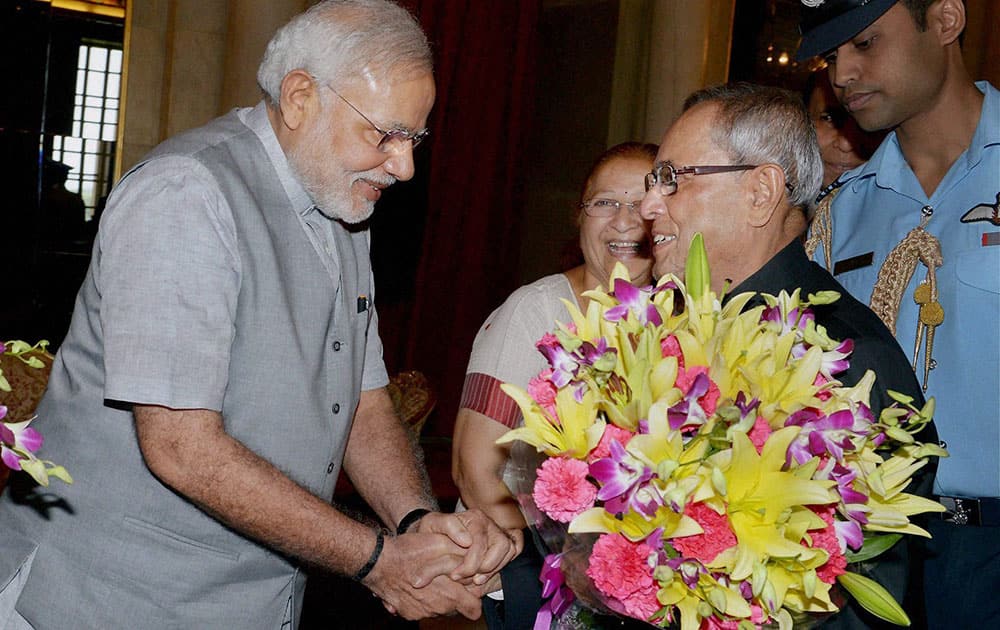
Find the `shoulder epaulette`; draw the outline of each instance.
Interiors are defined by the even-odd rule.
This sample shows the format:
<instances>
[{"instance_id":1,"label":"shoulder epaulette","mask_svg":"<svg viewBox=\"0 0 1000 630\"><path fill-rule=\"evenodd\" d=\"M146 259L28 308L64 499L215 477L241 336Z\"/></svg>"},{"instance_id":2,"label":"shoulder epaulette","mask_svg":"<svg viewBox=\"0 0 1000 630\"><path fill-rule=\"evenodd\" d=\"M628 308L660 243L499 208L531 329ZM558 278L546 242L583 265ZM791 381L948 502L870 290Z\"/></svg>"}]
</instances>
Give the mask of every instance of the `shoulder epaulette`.
<instances>
[{"instance_id":1,"label":"shoulder epaulette","mask_svg":"<svg viewBox=\"0 0 1000 630\"><path fill-rule=\"evenodd\" d=\"M842 175L821 190L815 200L815 203L818 204L826 197L850 181L856 178L856 176L844 179L844 175Z\"/></svg>"}]
</instances>

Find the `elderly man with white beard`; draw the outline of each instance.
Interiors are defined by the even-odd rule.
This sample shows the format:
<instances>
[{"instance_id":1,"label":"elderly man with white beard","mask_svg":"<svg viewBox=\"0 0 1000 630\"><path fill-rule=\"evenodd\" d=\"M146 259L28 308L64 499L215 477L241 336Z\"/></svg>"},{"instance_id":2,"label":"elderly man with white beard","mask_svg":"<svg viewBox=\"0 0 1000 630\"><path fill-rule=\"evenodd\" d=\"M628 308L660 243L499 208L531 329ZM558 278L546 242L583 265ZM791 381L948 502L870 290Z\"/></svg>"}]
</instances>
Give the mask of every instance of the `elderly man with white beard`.
<instances>
[{"instance_id":1,"label":"elderly man with white beard","mask_svg":"<svg viewBox=\"0 0 1000 630\"><path fill-rule=\"evenodd\" d=\"M273 36L257 74L264 100L164 142L125 175L109 199L67 339L60 349L39 414L46 426L46 455L67 465L77 482L47 489L11 488L0 503L0 628L296 628L304 589L304 564L356 578L391 610L411 619L456 611L477 618L482 585L521 549L520 531L504 532L479 511L442 515L388 395L374 306L368 230L358 224L369 217L384 188L414 175L413 148L427 135L426 121L435 97L430 51L419 25L403 8L384 0L327 0L295 18ZM389 531L361 524L329 504L341 466Z\"/></svg>"}]
</instances>

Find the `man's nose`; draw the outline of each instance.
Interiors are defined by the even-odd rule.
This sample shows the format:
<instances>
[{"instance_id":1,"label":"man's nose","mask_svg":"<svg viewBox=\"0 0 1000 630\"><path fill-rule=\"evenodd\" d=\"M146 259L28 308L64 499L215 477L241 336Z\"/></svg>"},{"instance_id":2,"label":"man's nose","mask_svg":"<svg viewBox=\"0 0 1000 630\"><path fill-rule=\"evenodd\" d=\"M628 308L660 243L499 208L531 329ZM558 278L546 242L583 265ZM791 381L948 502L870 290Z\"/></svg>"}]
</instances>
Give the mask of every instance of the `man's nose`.
<instances>
[{"instance_id":1,"label":"man's nose","mask_svg":"<svg viewBox=\"0 0 1000 630\"><path fill-rule=\"evenodd\" d=\"M387 154L387 158L384 164L386 171L400 181L406 181L411 179L415 173L415 166L413 156L413 148L412 143L406 142L398 149Z\"/></svg>"},{"instance_id":2,"label":"man's nose","mask_svg":"<svg viewBox=\"0 0 1000 630\"><path fill-rule=\"evenodd\" d=\"M646 191L639 208L639 213L642 218L648 221L654 219L663 213L665 209L663 197L655 188Z\"/></svg>"},{"instance_id":3,"label":"man's nose","mask_svg":"<svg viewBox=\"0 0 1000 630\"><path fill-rule=\"evenodd\" d=\"M828 72L831 84L834 88L841 89L845 88L850 82L857 80L858 76L857 56L854 53L853 46L850 41L838 47L836 51L836 60L831 65Z\"/></svg>"}]
</instances>

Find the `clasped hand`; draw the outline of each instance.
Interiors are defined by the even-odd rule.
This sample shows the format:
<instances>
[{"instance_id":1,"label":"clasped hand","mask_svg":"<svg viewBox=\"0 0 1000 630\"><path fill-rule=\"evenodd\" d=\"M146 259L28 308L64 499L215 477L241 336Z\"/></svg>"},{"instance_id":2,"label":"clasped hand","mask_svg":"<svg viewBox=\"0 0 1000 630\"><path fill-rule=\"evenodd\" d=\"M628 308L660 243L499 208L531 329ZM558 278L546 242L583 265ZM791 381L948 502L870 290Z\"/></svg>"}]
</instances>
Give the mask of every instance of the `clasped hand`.
<instances>
[{"instance_id":1,"label":"clasped hand","mask_svg":"<svg viewBox=\"0 0 1000 630\"><path fill-rule=\"evenodd\" d=\"M458 612L471 620L480 616L480 598L495 585L494 575L520 552L523 546L521 530L503 530L480 511L475 509L454 514L430 513L423 517L403 535L387 538L382 555L364 582L382 601L387 610L408 619L415 619Z\"/></svg>"}]
</instances>

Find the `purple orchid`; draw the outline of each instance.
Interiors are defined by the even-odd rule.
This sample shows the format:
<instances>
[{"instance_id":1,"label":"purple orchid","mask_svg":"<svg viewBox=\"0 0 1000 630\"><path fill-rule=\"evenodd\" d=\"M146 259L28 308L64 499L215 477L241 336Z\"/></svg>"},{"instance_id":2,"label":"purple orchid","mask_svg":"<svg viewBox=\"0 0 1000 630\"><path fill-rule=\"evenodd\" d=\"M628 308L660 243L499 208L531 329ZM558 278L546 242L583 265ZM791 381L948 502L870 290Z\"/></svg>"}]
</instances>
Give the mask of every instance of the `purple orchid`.
<instances>
[{"instance_id":1,"label":"purple orchid","mask_svg":"<svg viewBox=\"0 0 1000 630\"><path fill-rule=\"evenodd\" d=\"M695 589L698 585L699 576L710 574L698 559L678 557L669 559L666 563L668 567L679 573L682 580L689 589Z\"/></svg>"},{"instance_id":2,"label":"purple orchid","mask_svg":"<svg viewBox=\"0 0 1000 630\"><path fill-rule=\"evenodd\" d=\"M711 382L707 374L701 373L696 376L684 398L668 409L668 420L671 430L691 430L706 423L708 415L697 400L706 394L710 388Z\"/></svg>"},{"instance_id":3,"label":"purple orchid","mask_svg":"<svg viewBox=\"0 0 1000 630\"><path fill-rule=\"evenodd\" d=\"M651 288L653 287L638 288L622 278L615 278L613 296L618 300L619 304L607 310L604 317L608 322L617 322L623 319L627 319L629 312L633 313L640 325L644 326L651 323L656 326L662 325L662 319L657 308L651 301L651 296L667 287Z\"/></svg>"},{"instance_id":4,"label":"purple orchid","mask_svg":"<svg viewBox=\"0 0 1000 630\"><path fill-rule=\"evenodd\" d=\"M763 322L775 323L780 325L782 335L795 330L801 333L805 331L809 322L815 321L815 315L808 309L793 308L789 310L788 313L783 316L780 305L765 308L761 315L760 321Z\"/></svg>"},{"instance_id":5,"label":"purple orchid","mask_svg":"<svg viewBox=\"0 0 1000 630\"><path fill-rule=\"evenodd\" d=\"M629 453L617 440L613 439L609 445L610 456L599 459L590 464L589 473L601 485L596 498L605 502L604 509L611 514L622 514L630 508L646 516L653 516L663 503L662 499L649 482L656 474L641 461Z\"/></svg>"},{"instance_id":6,"label":"purple orchid","mask_svg":"<svg viewBox=\"0 0 1000 630\"><path fill-rule=\"evenodd\" d=\"M611 372L617 363L617 349L609 347L607 341L604 337L600 337L592 343L585 340L573 354L574 357L581 366L588 366L600 372Z\"/></svg>"},{"instance_id":7,"label":"purple orchid","mask_svg":"<svg viewBox=\"0 0 1000 630\"><path fill-rule=\"evenodd\" d=\"M820 465L813 478L836 481L837 487L837 492L841 499L837 509L847 520L834 520L834 530L842 551L848 546L855 550L860 548L863 543L862 525L867 524L868 518L863 508L868 502L868 495L855 489L854 482L859 476L859 471L830 459Z\"/></svg>"},{"instance_id":8,"label":"purple orchid","mask_svg":"<svg viewBox=\"0 0 1000 630\"><path fill-rule=\"evenodd\" d=\"M21 470L21 456L13 449L33 453L41 447L44 441L42 435L36 430L28 426L30 421L6 424L0 421L0 459L10 470ZM6 416L7 408L0 404L0 420Z\"/></svg>"},{"instance_id":9,"label":"purple orchid","mask_svg":"<svg viewBox=\"0 0 1000 630\"><path fill-rule=\"evenodd\" d=\"M834 376L843 372L849 367L850 363L848 357L852 354L854 346L854 341L848 338L841 342L833 349L822 352L821 364L819 372L828 380L832 380ZM791 353L795 359L801 359L806 353L811 346L803 343L798 343L793 346Z\"/></svg>"},{"instance_id":10,"label":"purple orchid","mask_svg":"<svg viewBox=\"0 0 1000 630\"><path fill-rule=\"evenodd\" d=\"M860 549L863 544L864 540L862 529L862 522L852 519L844 521L840 520L835 520L833 524L835 533L841 548L841 552L845 551L847 546L854 550ZM868 522L865 518L864 523Z\"/></svg>"},{"instance_id":11,"label":"purple orchid","mask_svg":"<svg viewBox=\"0 0 1000 630\"><path fill-rule=\"evenodd\" d=\"M785 426L799 426L803 429L789 446L787 456L789 462L793 459L800 464L805 463L814 456L829 456L838 462L843 460L844 451L854 451L854 444L850 439L856 435L864 435L864 431L859 431L855 426L855 415L849 410L841 410L825 416L816 408L805 408L790 415L785 422Z\"/></svg>"},{"instance_id":12,"label":"purple orchid","mask_svg":"<svg viewBox=\"0 0 1000 630\"><path fill-rule=\"evenodd\" d=\"M564 387L567 384L575 377L579 369L579 365L574 356L565 350L561 345L555 344L538 344L538 349L545 357L552 369L552 374L551 379L554 385L558 388Z\"/></svg>"},{"instance_id":13,"label":"purple orchid","mask_svg":"<svg viewBox=\"0 0 1000 630\"><path fill-rule=\"evenodd\" d=\"M750 413L755 411L760 405L760 400L756 397L747 403L746 395L743 391L739 391L733 404L740 410L740 416L741 420L746 418Z\"/></svg>"}]
</instances>

